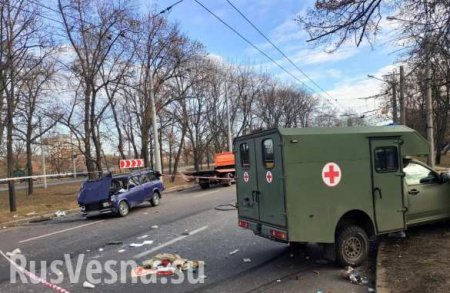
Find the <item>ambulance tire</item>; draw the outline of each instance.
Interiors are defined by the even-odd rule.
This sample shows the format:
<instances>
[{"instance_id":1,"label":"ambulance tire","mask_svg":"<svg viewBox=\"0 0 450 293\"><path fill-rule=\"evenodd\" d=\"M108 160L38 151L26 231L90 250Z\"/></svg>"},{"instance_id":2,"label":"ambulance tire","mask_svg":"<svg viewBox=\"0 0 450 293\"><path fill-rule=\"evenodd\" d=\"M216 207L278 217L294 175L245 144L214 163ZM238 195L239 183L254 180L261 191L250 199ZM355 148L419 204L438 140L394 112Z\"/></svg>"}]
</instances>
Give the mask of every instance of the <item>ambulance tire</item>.
<instances>
[{"instance_id":1,"label":"ambulance tire","mask_svg":"<svg viewBox=\"0 0 450 293\"><path fill-rule=\"evenodd\" d=\"M337 260L341 265L345 266L349 265L355 267L360 265L367 259L369 250L369 240L366 232L359 226L351 225L343 228L338 234L336 242L336 256Z\"/></svg>"}]
</instances>

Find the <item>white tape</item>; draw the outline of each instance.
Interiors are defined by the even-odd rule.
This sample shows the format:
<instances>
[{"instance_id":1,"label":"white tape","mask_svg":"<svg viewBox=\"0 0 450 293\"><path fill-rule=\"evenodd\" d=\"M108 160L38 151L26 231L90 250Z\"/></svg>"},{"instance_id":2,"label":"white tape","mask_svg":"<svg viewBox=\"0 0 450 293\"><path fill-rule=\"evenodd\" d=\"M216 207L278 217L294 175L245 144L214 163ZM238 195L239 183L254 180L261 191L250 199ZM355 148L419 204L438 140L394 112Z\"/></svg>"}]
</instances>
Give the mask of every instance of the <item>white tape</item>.
<instances>
[{"instance_id":1,"label":"white tape","mask_svg":"<svg viewBox=\"0 0 450 293\"><path fill-rule=\"evenodd\" d=\"M73 176L75 173L60 173L58 174L38 175L29 176L17 177L2 178L1 177L0 182L11 181L13 181L29 179L50 178L55 177L61 177L65 176L66 177ZM96 171L92 172L84 172L76 173L78 175L84 175L96 173L103 173L103 171Z\"/></svg>"},{"instance_id":2,"label":"white tape","mask_svg":"<svg viewBox=\"0 0 450 293\"><path fill-rule=\"evenodd\" d=\"M70 293L69 291L65 289L47 281L35 275L28 271L24 268L18 265L14 262L8 257L0 250L0 254L12 265L16 267L21 273L36 281L49 288L52 289L57 292L62 293Z\"/></svg>"}]
</instances>

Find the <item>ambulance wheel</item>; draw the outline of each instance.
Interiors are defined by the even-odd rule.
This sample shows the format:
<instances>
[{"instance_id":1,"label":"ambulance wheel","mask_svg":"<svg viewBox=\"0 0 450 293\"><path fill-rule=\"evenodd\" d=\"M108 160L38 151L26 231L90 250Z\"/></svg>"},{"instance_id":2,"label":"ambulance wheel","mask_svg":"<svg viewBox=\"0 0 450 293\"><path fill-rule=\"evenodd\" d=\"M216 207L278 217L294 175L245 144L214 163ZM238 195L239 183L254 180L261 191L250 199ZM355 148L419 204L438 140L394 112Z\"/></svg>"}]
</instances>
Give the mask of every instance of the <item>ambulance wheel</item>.
<instances>
[{"instance_id":1,"label":"ambulance wheel","mask_svg":"<svg viewBox=\"0 0 450 293\"><path fill-rule=\"evenodd\" d=\"M124 217L128 215L129 211L129 206L127 202L123 200L119 203L118 211L118 215L122 217Z\"/></svg>"},{"instance_id":2,"label":"ambulance wheel","mask_svg":"<svg viewBox=\"0 0 450 293\"><path fill-rule=\"evenodd\" d=\"M369 245L369 241L368 237L366 233L361 227L357 226L347 226L340 231L337 237L336 244L336 257L339 263L344 266L350 265L351 266L359 266L367 259L368 255Z\"/></svg>"},{"instance_id":3,"label":"ambulance wheel","mask_svg":"<svg viewBox=\"0 0 450 293\"><path fill-rule=\"evenodd\" d=\"M159 205L160 204L160 200L161 196L160 196L159 192L155 192L155 194L154 195L150 201L151 205L154 207Z\"/></svg>"}]
</instances>

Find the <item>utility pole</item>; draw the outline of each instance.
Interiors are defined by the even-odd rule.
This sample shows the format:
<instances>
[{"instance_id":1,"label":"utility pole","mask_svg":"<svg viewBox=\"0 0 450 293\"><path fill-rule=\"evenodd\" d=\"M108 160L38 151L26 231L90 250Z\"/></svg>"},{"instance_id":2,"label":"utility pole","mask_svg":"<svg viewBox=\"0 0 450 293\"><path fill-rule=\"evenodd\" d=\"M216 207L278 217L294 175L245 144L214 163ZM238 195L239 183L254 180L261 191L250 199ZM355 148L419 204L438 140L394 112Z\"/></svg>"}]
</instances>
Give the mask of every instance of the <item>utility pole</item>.
<instances>
[{"instance_id":1,"label":"utility pole","mask_svg":"<svg viewBox=\"0 0 450 293\"><path fill-rule=\"evenodd\" d=\"M231 122L230 117L229 104L227 92L227 83L225 83L225 98L226 108L227 122L228 140L228 148L229 152L233 152L232 139Z\"/></svg>"},{"instance_id":2,"label":"utility pole","mask_svg":"<svg viewBox=\"0 0 450 293\"><path fill-rule=\"evenodd\" d=\"M402 66L400 66L400 124L402 125L406 125L406 111L405 107L404 86L404 67Z\"/></svg>"},{"instance_id":3,"label":"utility pole","mask_svg":"<svg viewBox=\"0 0 450 293\"><path fill-rule=\"evenodd\" d=\"M392 112L393 122L394 124L398 124L397 98L397 87L396 89L397 84L395 79L395 75L393 72L392 76L392 80L391 84L392 90Z\"/></svg>"},{"instance_id":4,"label":"utility pole","mask_svg":"<svg viewBox=\"0 0 450 293\"><path fill-rule=\"evenodd\" d=\"M153 81L153 73L150 69L150 99L151 107L152 121L154 140L154 149L155 163L156 171L161 172L162 172L162 168L161 157L159 141L159 135L156 116L157 114L156 112L155 99ZM163 178L163 177L159 178L162 182Z\"/></svg>"},{"instance_id":5,"label":"utility pole","mask_svg":"<svg viewBox=\"0 0 450 293\"><path fill-rule=\"evenodd\" d=\"M434 163L434 143L433 120L433 107L432 102L431 75L430 64L429 49L429 45L427 42L428 58L426 68L426 121L427 137L429 144L430 150L429 148L429 153L427 162L430 167L434 168L435 164Z\"/></svg>"},{"instance_id":6,"label":"utility pole","mask_svg":"<svg viewBox=\"0 0 450 293\"><path fill-rule=\"evenodd\" d=\"M42 160L42 171L43 179L44 189L47 189L47 185L46 170L45 152L43 140L42 135L42 128L41 119L39 119L39 123L40 135L41 152Z\"/></svg>"}]
</instances>

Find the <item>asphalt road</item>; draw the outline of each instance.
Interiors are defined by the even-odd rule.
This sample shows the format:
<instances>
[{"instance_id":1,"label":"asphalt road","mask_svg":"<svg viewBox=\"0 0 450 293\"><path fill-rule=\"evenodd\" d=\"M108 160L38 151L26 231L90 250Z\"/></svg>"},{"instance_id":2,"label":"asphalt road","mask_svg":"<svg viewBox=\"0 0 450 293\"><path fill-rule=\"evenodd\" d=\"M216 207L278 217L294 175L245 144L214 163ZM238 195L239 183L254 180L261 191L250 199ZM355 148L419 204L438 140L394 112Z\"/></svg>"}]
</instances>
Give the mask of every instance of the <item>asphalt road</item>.
<instances>
[{"instance_id":1,"label":"asphalt road","mask_svg":"<svg viewBox=\"0 0 450 293\"><path fill-rule=\"evenodd\" d=\"M25 225L0 231L0 249L5 252L20 248L27 261L27 269L33 270L30 260L46 261L44 266L36 265L50 271L50 262L56 260L65 260L64 254L71 254L67 258L75 266L79 260L82 266L79 282L71 283L66 262L58 268L62 270L60 286L72 292L230 292L367 292L367 287L354 285L339 277L339 268L333 263L324 263L319 247L313 245L294 251L285 244L275 242L254 236L253 232L237 227L237 210L221 211L214 209L217 205L233 203L235 199L235 186L214 188L205 191L196 189L164 194L160 206L155 207L145 204L133 210L126 218L108 217L87 220L78 215L70 215L44 222ZM104 270L95 276L102 281L93 289L86 289L81 285L86 279L85 269L88 261L97 260L104 269L107 261L133 260L138 263L159 253L176 253L185 258L205 261L206 265L202 278L194 274L195 280L203 280L203 283L191 284L186 280L181 284L172 284L171 278L161 277L151 284L133 283L128 271L120 276L127 279L108 285L111 274ZM20 281L14 285L10 281L10 266L6 259L0 256L0 292L53 292L40 284L24 284ZM153 240L153 244L140 247L130 247L130 243L140 243L146 240ZM116 272L120 273L120 265L110 267ZM50 272L44 277L53 278L59 277ZM112 241L119 241L121 245L106 245ZM236 254L229 255L233 250L239 250ZM244 262L243 258L249 258L251 262ZM38 275L46 270L42 269L37 271ZM137 238L144 235L149 235L144 239Z\"/></svg>"}]
</instances>

